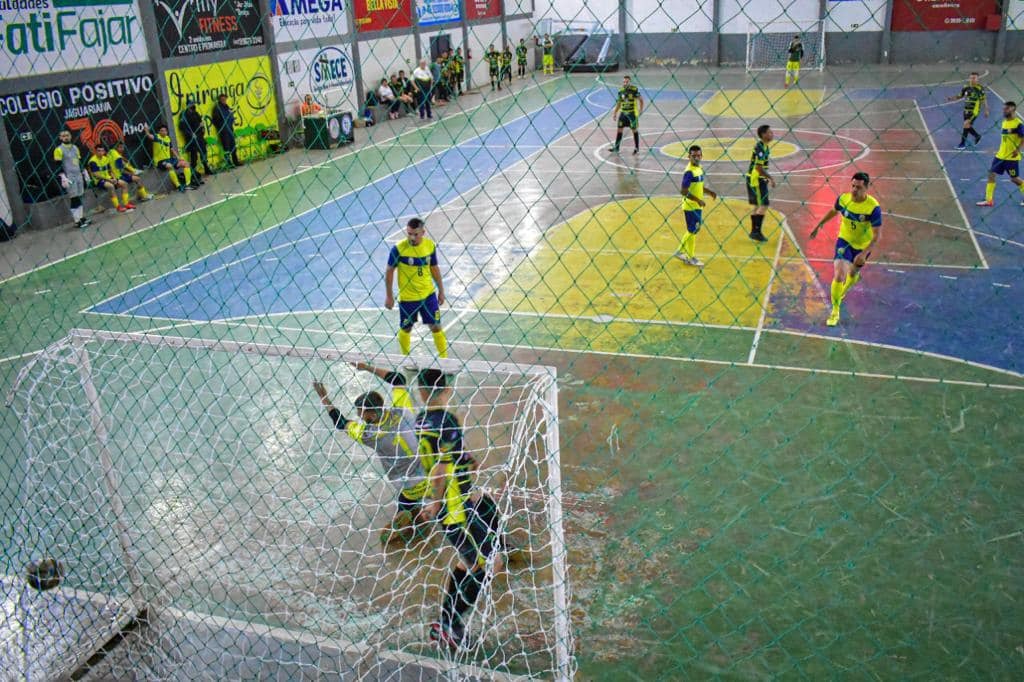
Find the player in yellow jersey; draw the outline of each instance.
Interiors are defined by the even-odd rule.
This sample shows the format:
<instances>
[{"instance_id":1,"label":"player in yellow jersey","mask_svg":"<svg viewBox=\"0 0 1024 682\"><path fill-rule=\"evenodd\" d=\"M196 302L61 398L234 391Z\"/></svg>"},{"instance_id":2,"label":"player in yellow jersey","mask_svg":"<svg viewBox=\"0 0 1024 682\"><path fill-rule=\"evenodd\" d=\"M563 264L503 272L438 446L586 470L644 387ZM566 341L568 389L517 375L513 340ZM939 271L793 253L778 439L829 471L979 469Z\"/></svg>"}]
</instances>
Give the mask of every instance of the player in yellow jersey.
<instances>
[{"instance_id":1,"label":"player in yellow jersey","mask_svg":"<svg viewBox=\"0 0 1024 682\"><path fill-rule=\"evenodd\" d=\"M172 143L167 126L161 123L157 126L155 136L149 129L147 125L143 130L152 143L152 156L154 166L159 170L167 172L173 186L182 193L189 189L197 189L191 170L190 164L179 156ZM184 185L179 177L179 171L184 181Z\"/></svg>"},{"instance_id":2,"label":"player in yellow jersey","mask_svg":"<svg viewBox=\"0 0 1024 682\"><path fill-rule=\"evenodd\" d=\"M429 326L440 358L447 358L448 341L442 327L439 307L445 303L444 285L438 264L437 248L433 241L425 237L426 225L420 218L411 218L406 225L406 238L396 244L390 251L385 276L386 295L385 305L390 311L394 306L393 284L396 271L398 278L400 326L397 336L401 352L407 355L411 348L411 330L418 319Z\"/></svg>"},{"instance_id":3,"label":"player in yellow jersey","mask_svg":"<svg viewBox=\"0 0 1024 682\"><path fill-rule=\"evenodd\" d=\"M549 34L545 34L541 43L542 51L542 75L554 74L554 43Z\"/></svg>"},{"instance_id":4,"label":"player in yellow jersey","mask_svg":"<svg viewBox=\"0 0 1024 682\"><path fill-rule=\"evenodd\" d=\"M788 54L786 66L785 81L785 88L789 87L791 80L793 85L798 84L801 61L804 55L804 51L801 39L799 35L795 35L787 49Z\"/></svg>"},{"instance_id":5,"label":"player in yellow jersey","mask_svg":"<svg viewBox=\"0 0 1024 682\"><path fill-rule=\"evenodd\" d=\"M89 158L87 167L94 186L109 191L112 203L118 212L124 213L136 209L129 201L127 184L120 176L120 170L116 167L115 160L108 152L106 145L98 142L94 147L94 152Z\"/></svg>"},{"instance_id":6,"label":"player in yellow jersey","mask_svg":"<svg viewBox=\"0 0 1024 682\"><path fill-rule=\"evenodd\" d=\"M120 178L129 185L133 184L137 186L137 192L139 201L144 202L150 201L153 197L144 185L142 181L141 172L131 164L123 141L119 141L114 148L109 151L109 155L114 159L114 163L120 174Z\"/></svg>"},{"instance_id":7,"label":"player in yellow jersey","mask_svg":"<svg viewBox=\"0 0 1024 682\"><path fill-rule=\"evenodd\" d=\"M882 213L878 201L867 192L871 177L865 172L857 172L852 176L851 191L838 197L833 207L819 222L809 235L812 240L826 223L837 215L842 216L834 257L834 276L831 285L831 313L827 320L827 326L835 326L839 323L841 304L846 294L860 279L860 273L881 235Z\"/></svg>"},{"instance_id":8,"label":"player in yellow jersey","mask_svg":"<svg viewBox=\"0 0 1024 682\"><path fill-rule=\"evenodd\" d=\"M963 99L965 106L963 118L962 136L957 148L962 150L966 148L966 142L968 135L974 136L974 144L980 143L981 135L974 129L973 124L981 110L981 105L984 104L986 117L990 116L985 89L978 82L979 76L978 72L970 72L968 85L964 86L958 95L946 98L950 102Z\"/></svg>"},{"instance_id":9,"label":"player in yellow jersey","mask_svg":"<svg viewBox=\"0 0 1024 682\"><path fill-rule=\"evenodd\" d=\"M1000 146L990 167L986 187L985 200L977 202L978 206L990 207L994 205L994 194L996 183L996 175L1005 173L1023 194L1024 192L1024 182L1019 176L1019 168L1024 142L1024 126L1016 113L1016 103L1012 101L1004 102ZM1024 207L1024 200L1020 203Z\"/></svg>"},{"instance_id":10,"label":"player in yellow jersey","mask_svg":"<svg viewBox=\"0 0 1024 682\"><path fill-rule=\"evenodd\" d=\"M691 145L688 150L689 158L689 164L684 174L681 184L682 206L686 224L686 233L683 237L675 257L688 265L702 267L703 263L695 256L695 238L702 223L702 211L706 204L704 198L705 194L712 199L717 199L717 193L704 186L704 170L701 165L702 157L702 148L697 145Z\"/></svg>"}]
</instances>

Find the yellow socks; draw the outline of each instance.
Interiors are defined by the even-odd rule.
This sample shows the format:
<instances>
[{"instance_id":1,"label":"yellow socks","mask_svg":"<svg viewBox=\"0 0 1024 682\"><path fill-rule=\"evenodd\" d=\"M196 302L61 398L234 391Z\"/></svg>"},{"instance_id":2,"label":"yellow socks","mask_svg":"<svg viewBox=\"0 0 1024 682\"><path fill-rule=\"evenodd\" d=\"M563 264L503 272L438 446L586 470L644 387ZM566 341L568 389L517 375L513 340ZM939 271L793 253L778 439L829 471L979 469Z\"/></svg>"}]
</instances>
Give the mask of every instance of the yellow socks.
<instances>
[{"instance_id":1,"label":"yellow socks","mask_svg":"<svg viewBox=\"0 0 1024 682\"><path fill-rule=\"evenodd\" d=\"M170 179L173 186L176 188L180 187L181 183L176 171L171 169L168 173ZM186 169L187 174L188 169Z\"/></svg>"},{"instance_id":2,"label":"yellow socks","mask_svg":"<svg viewBox=\"0 0 1024 682\"><path fill-rule=\"evenodd\" d=\"M831 283L831 299L832 305L835 309L840 306L845 292L847 282L838 282L834 280Z\"/></svg>"},{"instance_id":3,"label":"yellow socks","mask_svg":"<svg viewBox=\"0 0 1024 682\"><path fill-rule=\"evenodd\" d=\"M129 199L129 195L127 191L126 191L122 193L122 195L121 200L123 204L127 204L130 203Z\"/></svg>"},{"instance_id":4,"label":"yellow socks","mask_svg":"<svg viewBox=\"0 0 1024 682\"><path fill-rule=\"evenodd\" d=\"M695 234L687 232L681 240L679 250L692 259L695 255Z\"/></svg>"},{"instance_id":5,"label":"yellow socks","mask_svg":"<svg viewBox=\"0 0 1024 682\"><path fill-rule=\"evenodd\" d=\"M145 200L149 195L148 190L144 187L140 185L138 189L138 195L141 200Z\"/></svg>"},{"instance_id":6,"label":"yellow socks","mask_svg":"<svg viewBox=\"0 0 1024 682\"><path fill-rule=\"evenodd\" d=\"M447 358L448 344L445 332L442 330L431 333L440 358Z\"/></svg>"},{"instance_id":7,"label":"yellow socks","mask_svg":"<svg viewBox=\"0 0 1024 682\"><path fill-rule=\"evenodd\" d=\"M985 200L989 202L993 202L996 183L994 182L990 182L986 184L985 195Z\"/></svg>"},{"instance_id":8,"label":"yellow socks","mask_svg":"<svg viewBox=\"0 0 1024 682\"><path fill-rule=\"evenodd\" d=\"M121 205L116 195L112 195L111 197L111 201L114 207L117 208Z\"/></svg>"},{"instance_id":9,"label":"yellow socks","mask_svg":"<svg viewBox=\"0 0 1024 682\"><path fill-rule=\"evenodd\" d=\"M190 167L185 167L183 170L184 179L186 184L191 185L192 183L192 172Z\"/></svg>"},{"instance_id":10,"label":"yellow socks","mask_svg":"<svg viewBox=\"0 0 1024 682\"><path fill-rule=\"evenodd\" d=\"M411 348L411 332L400 329L397 335L399 346L402 354L409 355Z\"/></svg>"}]
</instances>

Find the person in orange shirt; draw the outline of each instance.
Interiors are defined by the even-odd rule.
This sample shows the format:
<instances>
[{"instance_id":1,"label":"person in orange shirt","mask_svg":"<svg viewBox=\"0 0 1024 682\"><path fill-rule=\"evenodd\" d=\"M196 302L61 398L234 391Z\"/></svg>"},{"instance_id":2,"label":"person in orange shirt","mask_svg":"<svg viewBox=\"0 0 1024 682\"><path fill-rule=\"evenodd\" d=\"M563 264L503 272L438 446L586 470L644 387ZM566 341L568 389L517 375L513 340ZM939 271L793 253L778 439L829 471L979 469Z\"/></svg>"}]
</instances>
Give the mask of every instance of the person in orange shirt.
<instances>
[{"instance_id":1,"label":"person in orange shirt","mask_svg":"<svg viewBox=\"0 0 1024 682\"><path fill-rule=\"evenodd\" d=\"M306 94L300 108L300 112L302 116L308 116L320 114L323 108L314 101L311 94Z\"/></svg>"}]
</instances>

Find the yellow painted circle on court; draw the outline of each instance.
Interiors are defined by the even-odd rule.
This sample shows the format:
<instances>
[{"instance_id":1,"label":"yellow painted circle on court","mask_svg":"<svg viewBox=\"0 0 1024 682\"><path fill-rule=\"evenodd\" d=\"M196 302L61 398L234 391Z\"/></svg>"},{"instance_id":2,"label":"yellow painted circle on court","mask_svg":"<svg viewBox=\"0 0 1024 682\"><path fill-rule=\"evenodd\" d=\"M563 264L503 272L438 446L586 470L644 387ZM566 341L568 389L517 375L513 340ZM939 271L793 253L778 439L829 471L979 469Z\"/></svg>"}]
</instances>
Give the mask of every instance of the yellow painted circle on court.
<instances>
[{"instance_id":1,"label":"yellow painted circle on court","mask_svg":"<svg viewBox=\"0 0 1024 682\"><path fill-rule=\"evenodd\" d=\"M660 148L660 152L668 156L685 160L689 157L687 150L691 145L696 144L702 148L704 162L725 161L749 161L754 145L754 139L748 135L735 138L700 138L692 140L673 142ZM796 145L783 141L776 141L771 146L771 156L772 160L785 157L796 153L798 149Z\"/></svg>"}]
</instances>

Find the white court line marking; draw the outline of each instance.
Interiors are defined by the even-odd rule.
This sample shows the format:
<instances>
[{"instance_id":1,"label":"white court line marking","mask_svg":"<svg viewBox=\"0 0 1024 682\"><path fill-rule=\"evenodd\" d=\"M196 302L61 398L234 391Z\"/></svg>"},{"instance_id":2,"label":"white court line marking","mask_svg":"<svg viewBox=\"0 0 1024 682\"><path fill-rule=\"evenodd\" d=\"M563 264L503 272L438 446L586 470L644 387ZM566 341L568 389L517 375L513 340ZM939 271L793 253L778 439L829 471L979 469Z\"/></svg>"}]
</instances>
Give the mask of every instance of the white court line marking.
<instances>
[{"instance_id":1,"label":"white court line marking","mask_svg":"<svg viewBox=\"0 0 1024 682\"><path fill-rule=\"evenodd\" d=\"M1003 283L996 282L992 282L993 286L1003 288L1011 288L1011 285Z\"/></svg>"},{"instance_id":2,"label":"white court line marking","mask_svg":"<svg viewBox=\"0 0 1024 682\"><path fill-rule=\"evenodd\" d=\"M950 280L956 280L959 279L955 276L946 275L942 274L939 274L939 277L942 278Z\"/></svg>"},{"instance_id":3,"label":"white court line marking","mask_svg":"<svg viewBox=\"0 0 1024 682\"><path fill-rule=\"evenodd\" d=\"M950 192L953 198L973 244L979 256L983 269L989 269L989 264L971 227L971 224L968 218L958 195L954 187L945 170L945 166L930 130L922 112L916 100L915 99L914 105L935 155L940 168L947 175L946 180Z\"/></svg>"},{"instance_id":4,"label":"white court line marking","mask_svg":"<svg viewBox=\"0 0 1024 682\"><path fill-rule=\"evenodd\" d=\"M901 375L803 367L761 363L748 364L744 362L635 353L577 349L489 342L481 342L453 339L449 345L465 345L506 349L532 350L558 353L585 354L699 364L707 364L735 368L749 368L784 371L808 374L820 374L861 379L866 378L872 379L943 385L953 385L980 388L1016 391L1024 391L1024 385L1001 384L967 380L947 379L909 375ZM316 332L326 334L337 334L361 338L393 339L393 335L370 332L352 332L344 330L307 330L303 332ZM263 328L250 323L217 321L213 324L245 326L251 328ZM821 336L821 338L840 343L858 343L855 341L833 337ZM982 367L1023 379L1024 377L1004 369ZM918 352L902 348L892 348L904 352ZM968 362L955 358L942 358L962 362ZM766 329L766 333L782 330ZM873 347L877 344L859 342ZM273 327L268 331L284 329ZM922 355L935 355L921 352Z\"/></svg>"},{"instance_id":5,"label":"white court line marking","mask_svg":"<svg viewBox=\"0 0 1024 682\"><path fill-rule=\"evenodd\" d=\"M81 285L84 286L93 286L99 283L97 280L94 280L92 281L85 282Z\"/></svg>"},{"instance_id":6,"label":"white court line marking","mask_svg":"<svg viewBox=\"0 0 1024 682\"><path fill-rule=\"evenodd\" d=\"M230 198L223 198L175 215L157 223L140 228L110 240L97 244L18 274L0 280L0 285L58 264L103 247L181 219L196 213L230 201ZM440 123L440 119L433 123L420 127L412 127L388 137L329 159L305 169L290 173L265 183L258 184L249 191L258 191L286 181L313 169L332 165L360 152L391 143L391 142L411 133L420 132ZM491 100L486 100L468 109L460 110L445 120L449 121L457 115L467 115L476 110L509 98L514 98L515 94L511 94ZM538 81L517 92L517 94L546 85L564 82L560 80Z\"/></svg>"},{"instance_id":7,"label":"white court line marking","mask_svg":"<svg viewBox=\"0 0 1024 682\"><path fill-rule=\"evenodd\" d=\"M768 282L766 286L762 307L747 360L747 365L753 365L759 345L764 326L767 316L770 303L770 298L774 282L778 271L779 259L781 255L784 240L782 235L780 235ZM788 229L784 229L788 238L789 233ZM795 248L799 247L794 242Z\"/></svg>"},{"instance_id":8,"label":"white court line marking","mask_svg":"<svg viewBox=\"0 0 1024 682\"><path fill-rule=\"evenodd\" d=\"M41 289L43 290L38 290L33 293L36 295L43 295L49 293L53 292L52 291L51 289Z\"/></svg>"},{"instance_id":9,"label":"white court line marking","mask_svg":"<svg viewBox=\"0 0 1024 682\"><path fill-rule=\"evenodd\" d=\"M128 317L133 311L212 275L238 264L284 247L290 247L307 240L371 225L399 221L407 216L370 222L360 225L334 229L318 235L308 235L300 239L285 243L226 263L212 270L190 279L172 288L150 297L120 313ZM318 210L323 206L355 193L358 189L346 193L340 197L329 199L322 204L258 232L196 259L179 269L187 269L191 266L266 232L277 228L285 222L291 221ZM521 119L527 118L556 103L578 96L579 93L572 93L556 100L550 100L538 109L521 115L501 125L505 126ZM127 292L122 292L91 305L79 312L87 312L88 308L92 308L101 305L121 296ZM395 175L407 171L410 167L404 167L370 183L376 183ZM592 124L592 120L574 129L568 131L558 139L572 134ZM484 186L492 178L488 178L467 190L463 194L474 191ZM533 154L529 154L513 164L514 167L529 161ZM159 280L166 275L159 275L134 288ZM455 203L463 195L457 195L443 205Z\"/></svg>"}]
</instances>

